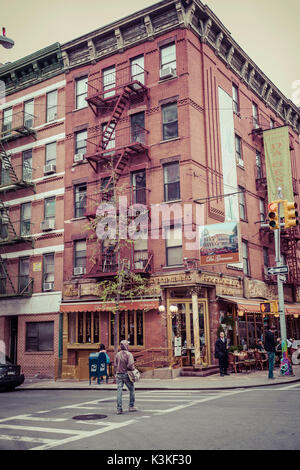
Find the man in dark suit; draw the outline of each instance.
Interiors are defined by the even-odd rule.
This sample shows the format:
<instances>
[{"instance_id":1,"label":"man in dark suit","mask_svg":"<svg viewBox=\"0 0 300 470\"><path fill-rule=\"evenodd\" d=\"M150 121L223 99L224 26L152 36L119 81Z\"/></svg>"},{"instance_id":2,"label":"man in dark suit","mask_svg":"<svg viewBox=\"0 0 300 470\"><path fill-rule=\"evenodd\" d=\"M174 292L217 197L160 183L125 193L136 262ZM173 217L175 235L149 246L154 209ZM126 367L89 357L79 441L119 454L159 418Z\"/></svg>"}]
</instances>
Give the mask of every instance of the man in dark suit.
<instances>
[{"instance_id":1,"label":"man in dark suit","mask_svg":"<svg viewBox=\"0 0 300 470\"><path fill-rule=\"evenodd\" d=\"M228 354L227 341L225 337L224 331L220 331L220 336L217 340L215 344L215 357L219 360L220 376L229 375L231 375L227 372L228 362Z\"/></svg>"},{"instance_id":2,"label":"man in dark suit","mask_svg":"<svg viewBox=\"0 0 300 470\"><path fill-rule=\"evenodd\" d=\"M270 379L274 379L273 372L274 368L275 352L277 343L275 339L275 335L274 334L276 329L274 325L271 325L268 331L266 332L265 337L265 350L266 350L268 354L269 368L268 378Z\"/></svg>"}]
</instances>

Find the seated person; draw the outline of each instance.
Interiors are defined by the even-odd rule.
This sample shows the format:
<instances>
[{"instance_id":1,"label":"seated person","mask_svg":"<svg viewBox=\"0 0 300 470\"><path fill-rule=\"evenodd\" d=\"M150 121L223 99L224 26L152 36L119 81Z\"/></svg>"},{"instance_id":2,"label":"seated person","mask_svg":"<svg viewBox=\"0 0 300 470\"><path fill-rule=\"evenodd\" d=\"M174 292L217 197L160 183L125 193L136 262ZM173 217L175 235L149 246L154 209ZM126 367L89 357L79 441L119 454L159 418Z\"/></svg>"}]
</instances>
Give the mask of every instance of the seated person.
<instances>
[{"instance_id":1,"label":"seated person","mask_svg":"<svg viewBox=\"0 0 300 470\"><path fill-rule=\"evenodd\" d=\"M260 338L257 342L256 347L259 351L264 352L266 352L264 346L264 345L261 339Z\"/></svg>"}]
</instances>

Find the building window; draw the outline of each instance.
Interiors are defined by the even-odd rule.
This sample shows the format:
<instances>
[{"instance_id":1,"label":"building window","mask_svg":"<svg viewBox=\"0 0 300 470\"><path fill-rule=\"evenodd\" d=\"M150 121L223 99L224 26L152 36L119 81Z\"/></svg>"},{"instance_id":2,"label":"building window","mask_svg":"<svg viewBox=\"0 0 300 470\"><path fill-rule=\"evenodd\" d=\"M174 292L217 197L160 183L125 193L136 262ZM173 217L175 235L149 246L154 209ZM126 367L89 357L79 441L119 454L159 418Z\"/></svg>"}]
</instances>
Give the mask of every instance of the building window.
<instances>
[{"instance_id":1,"label":"building window","mask_svg":"<svg viewBox=\"0 0 300 470\"><path fill-rule=\"evenodd\" d=\"M131 173L131 179L133 195L133 203L136 204L146 204L146 170L142 170Z\"/></svg>"},{"instance_id":2,"label":"building window","mask_svg":"<svg viewBox=\"0 0 300 470\"><path fill-rule=\"evenodd\" d=\"M9 132L12 128L13 109L14 108L10 108L3 110L3 117L2 132Z\"/></svg>"},{"instance_id":3,"label":"building window","mask_svg":"<svg viewBox=\"0 0 300 470\"><path fill-rule=\"evenodd\" d=\"M86 268L86 240L78 240L80 241L75 241L74 246L74 268Z\"/></svg>"},{"instance_id":4,"label":"building window","mask_svg":"<svg viewBox=\"0 0 300 470\"><path fill-rule=\"evenodd\" d=\"M145 239L138 239L134 241L134 268L137 270L142 270L145 268L148 261L148 248L147 250L148 245L148 241L145 237Z\"/></svg>"},{"instance_id":5,"label":"building window","mask_svg":"<svg viewBox=\"0 0 300 470\"><path fill-rule=\"evenodd\" d=\"M3 240L7 240L9 236L8 227L8 213L4 210L6 209L0 209L0 239Z\"/></svg>"},{"instance_id":6,"label":"building window","mask_svg":"<svg viewBox=\"0 0 300 470\"><path fill-rule=\"evenodd\" d=\"M271 118L270 119L270 128L275 128L275 120Z\"/></svg>"},{"instance_id":7,"label":"building window","mask_svg":"<svg viewBox=\"0 0 300 470\"><path fill-rule=\"evenodd\" d=\"M57 118L57 90L54 90L54 91L47 93L46 112L46 122L48 122L52 121Z\"/></svg>"},{"instance_id":8,"label":"building window","mask_svg":"<svg viewBox=\"0 0 300 470\"><path fill-rule=\"evenodd\" d=\"M24 126L28 128L32 128L34 123L34 99L27 101L24 104Z\"/></svg>"},{"instance_id":9,"label":"building window","mask_svg":"<svg viewBox=\"0 0 300 470\"><path fill-rule=\"evenodd\" d=\"M240 218L242 220L246 220L246 211L245 196L245 192L244 188L243 188L239 186L239 200Z\"/></svg>"},{"instance_id":10,"label":"building window","mask_svg":"<svg viewBox=\"0 0 300 470\"><path fill-rule=\"evenodd\" d=\"M20 231L20 235L23 236L29 235L31 232L31 203L24 203L26 204L21 204L21 212Z\"/></svg>"},{"instance_id":11,"label":"building window","mask_svg":"<svg viewBox=\"0 0 300 470\"><path fill-rule=\"evenodd\" d=\"M170 103L172 104L167 104L162 106L162 112L163 134L163 140L167 140L172 139L178 137L178 122L177 103Z\"/></svg>"},{"instance_id":12,"label":"building window","mask_svg":"<svg viewBox=\"0 0 300 470\"><path fill-rule=\"evenodd\" d=\"M232 84L232 91L233 109L234 113L237 114L239 113L239 100L238 87L234 84Z\"/></svg>"},{"instance_id":13,"label":"building window","mask_svg":"<svg viewBox=\"0 0 300 470\"><path fill-rule=\"evenodd\" d=\"M139 142L144 144L145 142L145 115L144 111L139 113L131 114L130 118L131 132L131 142Z\"/></svg>"},{"instance_id":14,"label":"building window","mask_svg":"<svg viewBox=\"0 0 300 470\"><path fill-rule=\"evenodd\" d=\"M263 177L262 168L261 154L257 149L256 151L256 161L257 179L261 179Z\"/></svg>"},{"instance_id":15,"label":"building window","mask_svg":"<svg viewBox=\"0 0 300 470\"><path fill-rule=\"evenodd\" d=\"M75 85L75 91L76 95L75 102L75 107L76 109L80 109L84 108L88 106L88 104L86 100L88 87L87 83L89 78L85 76L76 80Z\"/></svg>"},{"instance_id":16,"label":"building window","mask_svg":"<svg viewBox=\"0 0 300 470\"><path fill-rule=\"evenodd\" d=\"M68 343L100 343L100 316L99 312L73 312L68 314Z\"/></svg>"},{"instance_id":17,"label":"building window","mask_svg":"<svg viewBox=\"0 0 300 470\"><path fill-rule=\"evenodd\" d=\"M87 130L82 130L84 131L76 132L75 137L75 154L79 154L84 155L86 154L87 142L86 143L87 137Z\"/></svg>"},{"instance_id":18,"label":"building window","mask_svg":"<svg viewBox=\"0 0 300 470\"><path fill-rule=\"evenodd\" d=\"M55 219L55 212L56 198L54 197L50 197L52 198L46 198L44 201L44 219L46 220L51 219Z\"/></svg>"},{"instance_id":19,"label":"building window","mask_svg":"<svg viewBox=\"0 0 300 470\"><path fill-rule=\"evenodd\" d=\"M26 322L26 352L53 351L54 333L54 324L53 320L48 322Z\"/></svg>"},{"instance_id":20,"label":"building window","mask_svg":"<svg viewBox=\"0 0 300 470\"><path fill-rule=\"evenodd\" d=\"M22 157L22 177L23 181L27 181L28 182L32 180L32 149L31 149L23 152Z\"/></svg>"},{"instance_id":21,"label":"building window","mask_svg":"<svg viewBox=\"0 0 300 470\"><path fill-rule=\"evenodd\" d=\"M54 288L54 253L50 253L52 254L47 254L43 255L43 291L52 291Z\"/></svg>"},{"instance_id":22,"label":"building window","mask_svg":"<svg viewBox=\"0 0 300 470\"><path fill-rule=\"evenodd\" d=\"M144 68L144 56L142 55L131 59L130 58L131 75L131 80L134 81L138 81L143 84L145 83Z\"/></svg>"},{"instance_id":23,"label":"building window","mask_svg":"<svg viewBox=\"0 0 300 470\"><path fill-rule=\"evenodd\" d=\"M118 343L124 339L128 339L130 346L136 347L137 346L144 346L144 324L143 311L139 310L135 311L124 311L120 313L119 318L119 323L117 331L118 337ZM114 326L115 316L110 311L110 347L113 347L114 343Z\"/></svg>"},{"instance_id":24,"label":"building window","mask_svg":"<svg viewBox=\"0 0 300 470\"><path fill-rule=\"evenodd\" d=\"M256 129L259 127L258 109L258 107L256 103L252 103L252 108L253 124L253 128Z\"/></svg>"},{"instance_id":25,"label":"building window","mask_svg":"<svg viewBox=\"0 0 300 470\"><path fill-rule=\"evenodd\" d=\"M266 217L265 210L265 203L264 199L260 198L259 201L259 208L260 220L261 222L265 222Z\"/></svg>"},{"instance_id":26,"label":"building window","mask_svg":"<svg viewBox=\"0 0 300 470\"><path fill-rule=\"evenodd\" d=\"M115 66L111 66L103 70L102 77L103 83L102 81L103 87L103 93L104 91L103 97L105 98L116 95L115 94L116 80L116 73Z\"/></svg>"},{"instance_id":27,"label":"building window","mask_svg":"<svg viewBox=\"0 0 300 470\"><path fill-rule=\"evenodd\" d=\"M56 162L56 142L51 143L47 144L46 143L45 152L45 165L54 164L55 166Z\"/></svg>"},{"instance_id":28,"label":"building window","mask_svg":"<svg viewBox=\"0 0 300 470\"><path fill-rule=\"evenodd\" d=\"M75 218L84 217L86 209L86 196L87 186L84 182L84 184L76 185L75 188L75 215L74 213Z\"/></svg>"},{"instance_id":29,"label":"building window","mask_svg":"<svg viewBox=\"0 0 300 470\"><path fill-rule=\"evenodd\" d=\"M176 74L176 47L175 43L170 43L170 44L160 47L160 69L163 70L169 67L173 69L175 69L174 70Z\"/></svg>"},{"instance_id":30,"label":"building window","mask_svg":"<svg viewBox=\"0 0 300 470\"><path fill-rule=\"evenodd\" d=\"M180 181L179 164L178 162L172 163L164 165L163 169L164 175L164 201L166 202L180 199Z\"/></svg>"},{"instance_id":31,"label":"building window","mask_svg":"<svg viewBox=\"0 0 300 470\"><path fill-rule=\"evenodd\" d=\"M244 164L242 150L242 141L240 137L236 134L235 135L235 146L236 160L239 166L244 167Z\"/></svg>"},{"instance_id":32,"label":"building window","mask_svg":"<svg viewBox=\"0 0 300 470\"><path fill-rule=\"evenodd\" d=\"M243 266L243 270L244 274L249 275L250 275L249 257L248 252L248 242L244 241L242 241L242 254Z\"/></svg>"},{"instance_id":33,"label":"building window","mask_svg":"<svg viewBox=\"0 0 300 470\"><path fill-rule=\"evenodd\" d=\"M30 282L29 273L30 261L29 257L25 257L23 258L19 258L19 282L18 289L19 287L19 292L28 292L29 290L29 280Z\"/></svg>"},{"instance_id":34,"label":"building window","mask_svg":"<svg viewBox=\"0 0 300 470\"><path fill-rule=\"evenodd\" d=\"M169 266L182 265L182 226L172 227L166 229L166 265Z\"/></svg>"}]
</instances>

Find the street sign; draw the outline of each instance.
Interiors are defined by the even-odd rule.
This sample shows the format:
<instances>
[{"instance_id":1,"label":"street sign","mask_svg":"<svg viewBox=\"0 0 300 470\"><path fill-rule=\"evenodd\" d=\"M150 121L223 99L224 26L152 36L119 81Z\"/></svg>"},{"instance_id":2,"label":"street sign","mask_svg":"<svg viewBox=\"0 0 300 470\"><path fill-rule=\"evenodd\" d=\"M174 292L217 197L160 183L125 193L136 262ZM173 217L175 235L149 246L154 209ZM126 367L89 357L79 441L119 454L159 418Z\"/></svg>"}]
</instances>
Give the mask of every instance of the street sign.
<instances>
[{"instance_id":1,"label":"street sign","mask_svg":"<svg viewBox=\"0 0 300 470\"><path fill-rule=\"evenodd\" d=\"M269 275L286 274L288 273L288 266L279 266L275 267L268 267L267 270L267 274Z\"/></svg>"}]
</instances>

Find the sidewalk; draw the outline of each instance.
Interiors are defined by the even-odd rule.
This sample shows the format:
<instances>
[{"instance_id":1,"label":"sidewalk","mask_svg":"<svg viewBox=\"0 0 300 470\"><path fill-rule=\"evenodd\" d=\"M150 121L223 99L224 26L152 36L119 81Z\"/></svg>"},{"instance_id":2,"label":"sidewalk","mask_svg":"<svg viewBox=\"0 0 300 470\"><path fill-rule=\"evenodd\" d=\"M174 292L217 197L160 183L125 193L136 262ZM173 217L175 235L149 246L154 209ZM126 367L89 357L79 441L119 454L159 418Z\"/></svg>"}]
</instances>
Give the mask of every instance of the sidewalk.
<instances>
[{"instance_id":1,"label":"sidewalk","mask_svg":"<svg viewBox=\"0 0 300 470\"><path fill-rule=\"evenodd\" d=\"M293 365L294 376L279 376L279 370L277 367L274 372L274 380L268 379L268 371L255 371L247 373L243 372L237 374L233 373L228 376L222 377L216 374L208 377L177 377L172 379L158 378L143 378L135 384L136 390L222 390L240 388L261 387L279 385L289 385L300 381L300 365ZM21 386L17 387L17 390L112 390L116 390L116 384L113 383L113 379L110 378L108 384L102 382L99 386L92 381L90 386L88 380L79 381L75 380L65 380L59 379L56 381L50 379L27 378Z\"/></svg>"}]
</instances>

